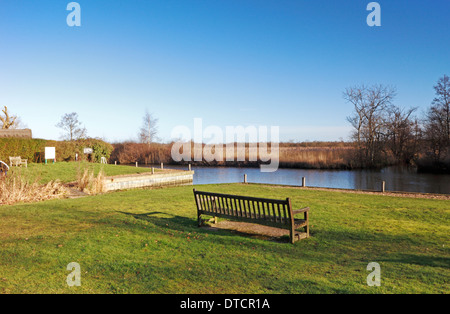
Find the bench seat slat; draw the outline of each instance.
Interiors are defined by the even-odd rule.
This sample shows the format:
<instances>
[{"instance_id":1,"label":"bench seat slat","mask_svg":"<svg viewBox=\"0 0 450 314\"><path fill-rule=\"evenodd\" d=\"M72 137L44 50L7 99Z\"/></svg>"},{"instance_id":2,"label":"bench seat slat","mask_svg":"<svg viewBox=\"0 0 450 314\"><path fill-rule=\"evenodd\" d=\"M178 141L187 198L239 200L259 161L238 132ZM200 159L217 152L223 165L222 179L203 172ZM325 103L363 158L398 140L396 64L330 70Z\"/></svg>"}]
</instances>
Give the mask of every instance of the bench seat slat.
<instances>
[{"instance_id":1,"label":"bench seat slat","mask_svg":"<svg viewBox=\"0 0 450 314\"><path fill-rule=\"evenodd\" d=\"M289 223L287 219L281 218L277 216L269 215L262 216L258 214L247 212L247 215L241 216L240 210L235 210L227 208L228 209L222 208L218 208L220 209L216 211L202 210L198 211L202 214L214 216L214 215L219 216L229 216L239 218L243 218L256 219L263 220L279 224L287 224ZM303 224L305 220L299 219L295 219L295 224Z\"/></svg>"},{"instance_id":2,"label":"bench seat slat","mask_svg":"<svg viewBox=\"0 0 450 314\"><path fill-rule=\"evenodd\" d=\"M259 221L267 222L268 224L275 225L283 225L287 226L291 225L289 223L283 224L280 223L275 221L275 217L271 216L266 216L266 219L257 215L252 214L251 216L247 217L240 217L238 211L234 211L235 215L231 214L226 214L214 213L206 211L199 211L201 214L214 216L227 218L231 218L235 217L243 220L247 220L252 222L255 223L259 223ZM302 225L304 223L299 220L298 225ZM259 219L256 222L255 219ZM296 224L297 226L297 221Z\"/></svg>"}]
</instances>

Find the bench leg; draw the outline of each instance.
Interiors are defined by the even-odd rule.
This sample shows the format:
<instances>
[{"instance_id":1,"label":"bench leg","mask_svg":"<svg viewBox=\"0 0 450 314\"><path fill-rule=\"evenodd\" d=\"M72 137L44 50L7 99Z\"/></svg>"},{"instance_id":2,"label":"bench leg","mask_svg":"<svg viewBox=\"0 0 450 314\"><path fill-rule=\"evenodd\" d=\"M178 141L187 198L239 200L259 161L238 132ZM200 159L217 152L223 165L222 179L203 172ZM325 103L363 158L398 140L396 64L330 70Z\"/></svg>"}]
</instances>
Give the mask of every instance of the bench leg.
<instances>
[{"instance_id":1,"label":"bench leg","mask_svg":"<svg viewBox=\"0 0 450 314\"><path fill-rule=\"evenodd\" d=\"M308 239L310 235L309 224L309 213L307 212L305 212L304 219L306 220L305 233L306 231L306 236Z\"/></svg>"},{"instance_id":2,"label":"bench leg","mask_svg":"<svg viewBox=\"0 0 450 314\"><path fill-rule=\"evenodd\" d=\"M201 227L202 225L202 221L201 216L202 216L199 212L198 214L198 227Z\"/></svg>"},{"instance_id":3,"label":"bench leg","mask_svg":"<svg viewBox=\"0 0 450 314\"><path fill-rule=\"evenodd\" d=\"M295 237L296 239L295 230L293 226L290 230L290 243L293 244L297 241L296 240Z\"/></svg>"}]
</instances>

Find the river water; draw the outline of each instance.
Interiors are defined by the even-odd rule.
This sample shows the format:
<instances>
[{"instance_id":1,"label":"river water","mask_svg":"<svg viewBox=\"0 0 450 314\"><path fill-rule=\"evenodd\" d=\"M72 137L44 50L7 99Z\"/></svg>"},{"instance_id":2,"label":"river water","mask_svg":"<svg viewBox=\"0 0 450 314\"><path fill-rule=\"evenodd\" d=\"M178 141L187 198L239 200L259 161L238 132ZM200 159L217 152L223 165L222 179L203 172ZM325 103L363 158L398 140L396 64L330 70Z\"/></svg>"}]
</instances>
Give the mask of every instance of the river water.
<instances>
[{"instance_id":1,"label":"river water","mask_svg":"<svg viewBox=\"0 0 450 314\"><path fill-rule=\"evenodd\" d=\"M193 185L207 184L243 182L244 174L247 174L247 180L251 183L261 183L302 186L302 177L306 177L306 185L312 187L340 188L345 189L376 190L380 190L382 181L386 181L386 191L396 191L429 193L450 194L450 175L417 173L415 170L401 167L391 167L380 170L332 170L288 169L279 169L275 172L271 173L262 173L259 168L213 167L201 167L193 166L192 168L195 172ZM168 165L164 168L171 169L180 169L187 170L187 166L176 166Z\"/></svg>"}]
</instances>

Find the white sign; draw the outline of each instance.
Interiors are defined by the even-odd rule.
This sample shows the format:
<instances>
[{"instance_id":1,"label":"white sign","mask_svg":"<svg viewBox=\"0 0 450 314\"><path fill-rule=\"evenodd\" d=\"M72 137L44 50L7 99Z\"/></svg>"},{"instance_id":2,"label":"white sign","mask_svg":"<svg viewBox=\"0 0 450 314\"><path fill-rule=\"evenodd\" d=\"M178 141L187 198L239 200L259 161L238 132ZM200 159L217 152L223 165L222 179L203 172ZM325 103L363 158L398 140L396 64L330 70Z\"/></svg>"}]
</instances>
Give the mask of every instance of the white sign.
<instances>
[{"instance_id":1,"label":"white sign","mask_svg":"<svg viewBox=\"0 0 450 314\"><path fill-rule=\"evenodd\" d=\"M46 161L48 159L54 159L52 160L56 159L56 154L55 147L45 147L45 157Z\"/></svg>"},{"instance_id":2,"label":"white sign","mask_svg":"<svg viewBox=\"0 0 450 314\"><path fill-rule=\"evenodd\" d=\"M84 154L92 154L93 153L93 149L91 148L84 148Z\"/></svg>"}]
</instances>

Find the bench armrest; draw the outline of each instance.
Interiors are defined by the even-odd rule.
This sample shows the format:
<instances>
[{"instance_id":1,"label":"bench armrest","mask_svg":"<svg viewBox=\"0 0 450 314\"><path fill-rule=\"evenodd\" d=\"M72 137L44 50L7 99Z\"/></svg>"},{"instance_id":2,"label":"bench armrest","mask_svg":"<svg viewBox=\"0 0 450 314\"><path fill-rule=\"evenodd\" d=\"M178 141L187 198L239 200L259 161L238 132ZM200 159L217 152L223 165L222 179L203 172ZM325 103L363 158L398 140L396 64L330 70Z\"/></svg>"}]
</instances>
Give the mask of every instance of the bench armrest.
<instances>
[{"instance_id":1,"label":"bench armrest","mask_svg":"<svg viewBox=\"0 0 450 314\"><path fill-rule=\"evenodd\" d=\"M309 212L310 208L308 207L306 207L301 209L295 210L293 210L293 215L296 215L297 214Z\"/></svg>"}]
</instances>

